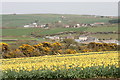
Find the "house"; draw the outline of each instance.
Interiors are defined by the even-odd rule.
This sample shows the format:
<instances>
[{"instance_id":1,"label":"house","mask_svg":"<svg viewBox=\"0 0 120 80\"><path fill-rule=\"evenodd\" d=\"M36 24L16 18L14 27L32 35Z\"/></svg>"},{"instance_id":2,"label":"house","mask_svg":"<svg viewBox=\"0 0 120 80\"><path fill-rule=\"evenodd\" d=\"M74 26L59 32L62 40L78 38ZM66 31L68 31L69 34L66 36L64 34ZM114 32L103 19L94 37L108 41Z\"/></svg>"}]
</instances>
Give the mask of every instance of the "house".
<instances>
[{"instance_id":1,"label":"house","mask_svg":"<svg viewBox=\"0 0 120 80\"><path fill-rule=\"evenodd\" d=\"M71 27L68 25L63 26L66 28L67 28Z\"/></svg>"},{"instance_id":2,"label":"house","mask_svg":"<svg viewBox=\"0 0 120 80\"><path fill-rule=\"evenodd\" d=\"M76 42L83 43L87 43L94 42L98 42L96 43L100 42L97 38L93 37L85 36L80 36L79 39L75 39Z\"/></svg>"},{"instance_id":3,"label":"house","mask_svg":"<svg viewBox=\"0 0 120 80\"><path fill-rule=\"evenodd\" d=\"M33 23L31 24L35 27L37 27L37 23Z\"/></svg>"},{"instance_id":4,"label":"house","mask_svg":"<svg viewBox=\"0 0 120 80\"><path fill-rule=\"evenodd\" d=\"M39 26L42 28L43 28L46 26L44 25Z\"/></svg>"},{"instance_id":5,"label":"house","mask_svg":"<svg viewBox=\"0 0 120 80\"><path fill-rule=\"evenodd\" d=\"M24 27L37 27L37 23L34 23L30 24L24 25Z\"/></svg>"},{"instance_id":6,"label":"house","mask_svg":"<svg viewBox=\"0 0 120 80\"><path fill-rule=\"evenodd\" d=\"M56 40L60 39L59 36L46 36L46 38L54 40Z\"/></svg>"},{"instance_id":7,"label":"house","mask_svg":"<svg viewBox=\"0 0 120 80\"><path fill-rule=\"evenodd\" d=\"M80 26L80 24L77 24L72 27L76 28L79 28Z\"/></svg>"},{"instance_id":8,"label":"house","mask_svg":"<svg viewBox=\"0 0 120 80\"><path fill-rule=\"evenodd\" d=\"M94 25L104 25L106 23L102 22L96 22L98 23L94 23Z\"/></svg>"},{"instance_id":9,"label":"house","mask_svg":"<svg viewBox=\"0 0 120 80\"><path fill-rule=\"evenodd\" d=\"M87 37L87 40L86 41L96 42L100 41L96 38L94 37Z\"/></svg>"},{"instance_id":10,"label":"house","mask_svg":"<svg viewBox=\"0 0 120 80\"><path fill-rule=\"evenodd\" d=\"M88 37L86 36L80 36L79 39L80 41L84 41L87 40Z\"/></svg>"},{"instance_id":11,"label":"house","mask_svg":"<svg viewBox=\"0 0 120 80\"><path fill-rule=\"evenodd\" d=\"M65 16L61 16L62 20L63 19L67 18Z\"/></svg>"},{"instance_id":12,"label":"house","mask_svg":"<svg viewBox=\"0 0 120 80\"><path fill-rule=\"evenodd\" d=\"M28 25L24 25L24 27L31 27Z\"/></svg>"},{"instance_id":13,"label":"house","mask_svg":"<svg viewBox=\"0 0 120 80\"><path fill-rule=\"evenodd\" d=\"M59 20L58 23L59 23L63 22Z\"/></svg>"},{"instance_id":14,"label":"house","mask_svg":"<svg viewBox=\"0 0 120 80\"><path fill-rule=\"evenodd\" d=\"M74 39L74 36L66 36L65 39Z\"/></svg>"},{"instance_id":15,"label":"house","mask_svg":"<svg viewBox=\"0 0 120 80\"><path fill-rule=\"evenodd\" d=\"M82 24L81 26L85 27L89 26L87 24Z\"/></svg>"}]
</instances>

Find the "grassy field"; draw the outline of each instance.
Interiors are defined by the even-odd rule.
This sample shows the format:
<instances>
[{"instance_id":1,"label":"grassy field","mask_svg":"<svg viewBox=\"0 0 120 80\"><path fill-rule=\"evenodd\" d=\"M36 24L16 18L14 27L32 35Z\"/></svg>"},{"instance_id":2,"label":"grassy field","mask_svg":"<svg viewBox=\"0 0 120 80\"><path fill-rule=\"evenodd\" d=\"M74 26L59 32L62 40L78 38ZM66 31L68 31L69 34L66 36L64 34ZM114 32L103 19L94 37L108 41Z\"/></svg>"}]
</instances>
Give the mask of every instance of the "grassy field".
<instances>
[{"instance_id":1,"label":"grassy field","mask_svg":"<svg viewBox=\"0 0 120 80\"><path fill-rule=\"evenodd\" d=\"M54 34L62 32L68 31L81 32L85 31L87 28L85 27L81 27L79 28L54 28L47 30L42 31L36 34L42 35L40 34Z\"/></svg>"},{"instance_id":2,"label":"grassy field","mask_svg":"<svg viewBox=\"0 0 120 80\"><path fill-rule=\"evenodd\" d=\"M33 32L41 31L43 29L39 28L17 28L13 29L2 29L2 36L28 36Z\"/></svg>"},{"instance_id":3,"label":"grassy field","mask_svg":"<svg viewBox=\"0 0 120 80\"><path fill-rule=\"evenodd\" d=\"M84 27L80 27L82 28L53 28L48 30L39 28L23 28L9 29L2 29L2 36L30 36L32 32L35 32L35 34L42 35L51 34L60 33L58 32L72 31L80 31L80 32L85 30L87 28Z\"/></svg>"},{"instance_id":4,"label":"grassy field","mask_svg":"<svg viewBox=\"0 0 120 80\"><path fill-rule=\"evenodd\" d=\"M48 29L34 28L23 28L9 29L2 29L2 34L0 35L5 36L30 36L33 31L35 34L42 35L50 34L54 34L67 31L71 31L82 32L84 31L89 32L110 32L114 31L118 32L118 27L112 27L114 26L109 27L104 26L100 27L87 27L73 28L54 28Z\"/></svg>"},{"instance_id":5,"label":"grassy field","mask_svg":"<svg viewBox=\"0 0 120 80\"><path fill-rule=\"evenodd\" d=\"M118 26L117 25L115 26L109 26L111 27L106 26L100 27L101 26L95 27L89 27L84 31L89 32L111 32L115 31L118 32Z\"/></svg>"},{"instance_id":6,"label":"grassy field","mask_svg":"<svg viewBox=\"0 0 120 80\"><path fill-rule=\"evenodd\" d=\"M12 79L19 78L113 78L119 76L117 73L117 71L119 68L118 61L119 63L118 56L119 56L117 51L107 51L105 52L93 52L85 53L69 54L57 55L43 56L37 57L21 58L3 59L1 59L2 63L1 68L3 70L3 74L4 74L3 78L14 78Z\"/></svg>"},{"instance_id":7,"label":"grassy field","mask_svg":"<svg viewBox=\"0 0 120 80\"><path fill-rule=\"evenodd\" d=\"M120 40L118 36L118 34L91 34L93 35L89 35L95 37L99 39L111 39L109 38L114 39L119 39Z\"/></svg>"},{"instance_id":8,"label":"grassy field","mask_svg":"<svg viewBox=\"0 0 120 80\"><path fill-rule=\"evenodd\" d=\"M76 23L87 23L102 22L107 22L111 19L109 18L100 18L98 17L96 18L92 16L88 16L76 15L71 15L67 14L69 15L65 14L67 15L63 14L65 15L59 14L20 14L14 15L10 14L12 15L2 15L2 26L5 27L21 27L26 24L28 24L32 22L35 22L35 20L39 20L39 24L52 23L54 23L60 20L64 23L67 24L75 22ZM65 16L66 18L63 20L62 21L61 16Z\"/></svg>"}]
</instances>

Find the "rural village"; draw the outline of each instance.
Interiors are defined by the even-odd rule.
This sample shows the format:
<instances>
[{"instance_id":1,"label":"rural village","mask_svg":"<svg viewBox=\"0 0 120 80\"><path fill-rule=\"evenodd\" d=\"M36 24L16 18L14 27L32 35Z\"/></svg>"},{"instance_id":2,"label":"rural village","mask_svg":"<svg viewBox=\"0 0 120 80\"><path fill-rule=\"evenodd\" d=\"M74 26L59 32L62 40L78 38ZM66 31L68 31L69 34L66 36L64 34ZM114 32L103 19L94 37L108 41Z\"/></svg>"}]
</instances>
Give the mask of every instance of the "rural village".
<instances>
[{"instance_id":1,"label":"rural village","mask_svg":"<svg viewBox=\"0 0 120 80\"><path fill-rule=\"evenodd\" d=\"M90 36L90 34L120 34L120 33L114 31L112 32L94 32L96 33L90 32L82 32L82 35L73 36L70 34L76 34L76 32L72 31L66 31L64 32L60 32L56 34L46 35L41 37L40 35L40 37L44 39L48 39L56 41L62 41L64 39L74 39L76 42L81 43L87 44L91 42L104 43L115 43L119 45L120 43L120 41L119 41L115 39L113 40L112 38L106 39L101 39L94 37ZM54 26L59 26L65 28L73 28L88 27L101 27L105 26L114 25L113 23L115 22L116 25L116 23L114 20L112 24L111 23L97 22L89 24L85 23L80 23L68 25L62 23L62 21L63 21L68 18L64 16L59 17L62 19L60 20L55 22L55 24L48 23L40 25L41 24L37 22L40 22L37 20L33 23L24 25L23 27L26 28L41 28L50 30L49 29L54 27L52 26L56 27ZM108 16L94 16L96 19L96 17L105 18L114 18L116 17ZM60 35L65 35L63 34L68 34L68 36L61 37Z\"/></svg>"}]
</instances>

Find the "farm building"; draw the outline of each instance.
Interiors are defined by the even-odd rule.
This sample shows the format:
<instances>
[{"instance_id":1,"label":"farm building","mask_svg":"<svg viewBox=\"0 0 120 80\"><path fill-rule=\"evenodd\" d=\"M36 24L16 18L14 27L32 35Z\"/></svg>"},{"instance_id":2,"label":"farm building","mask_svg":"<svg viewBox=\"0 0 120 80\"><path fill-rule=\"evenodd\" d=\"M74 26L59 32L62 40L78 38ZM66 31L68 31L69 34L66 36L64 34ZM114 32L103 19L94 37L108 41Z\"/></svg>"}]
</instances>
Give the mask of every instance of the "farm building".
<instances>
[{"instance_id":1,"label":"farm building","mask_svg":"<svg viewBox=\"0 0 120 80\"><path fill-rule=\"evenodd\" d=\"M65 39L74 39L74 36L66 36Z\"/></svg>"},{"instance_id":2,"label":"farm building","mask_svg":"<svg viewBox=\"0 0 120 80\"><path fill-rule=\"evenodd\" d=\"M80 41L84 41L87 40L88 37L86 36L80 36L79 39Z\"/></svg>"},{"instance_id":3,"label":"farm building","mask_svg":"<svg viewBox=\"0 0 120 80\"><path fill-rule=\"evenodd\" d=\"M30 24L24 25L24 27L37 27L37 23L34 23Z\"/></svg>"},{"instance_id":4,"label":"farm building","mask_svg":"<svg viewBox=\"0 0 120 80\"><path fill-rule=\"evenodd\" d=\"M46 36L46 38L54 40L56 40L60 39L59 36Z\"/></svg>"},{"instance_id":5,"label":"farm building","mask_svg":"<svg viewBox=\"0 0 120 80\"><path fill-rule=\"evenodd\" d=\"M85 43L96 42L100 42L97 38L93 37L85 36L80 36L79 39L75 39L76 42Z\"/></svg>"},{"instance_id":6,"label":"farm building","mask_svg":"<svg viewBox=\"0 0 120 80\"><path fill-rule=\"evenodd\" d=\"M98 22L93 24L97 26L98 25L104 25L106 23L102 22Z\"/></svg>"}]
</instances>

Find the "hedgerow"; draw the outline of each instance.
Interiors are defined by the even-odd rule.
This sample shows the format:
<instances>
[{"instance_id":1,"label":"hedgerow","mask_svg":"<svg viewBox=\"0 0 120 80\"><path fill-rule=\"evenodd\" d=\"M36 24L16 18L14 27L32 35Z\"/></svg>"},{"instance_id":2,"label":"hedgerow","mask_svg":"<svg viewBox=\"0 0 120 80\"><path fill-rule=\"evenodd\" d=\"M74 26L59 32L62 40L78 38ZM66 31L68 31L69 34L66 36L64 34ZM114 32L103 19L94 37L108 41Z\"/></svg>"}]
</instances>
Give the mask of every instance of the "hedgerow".
<instances>
[{"instance_id":1,"label":"hedgerow","mask_svg":"<svg viewBox=\"0 0 120 80\"><path fill-rule=\"evenodd\" d=\"M64 54L74 54L78 52L90 52L95 51L93 52L106 51L116 51L120 49L120 45L119 45L112 43L98 43L92 42L86 45L82 45L82 46L72 40L66 40L61 43L59 42L52 43L48 42L44 42L32 45L27 44L23 44L20 46L19 47L19 48L13 50L11 49L9 44L5 43L0 43L1 45L1 49L0 49L2 53L1 53L3 58L10 58L25 57L31 57L38 56L49 55Z\"/></svg>"}]
</instances>

